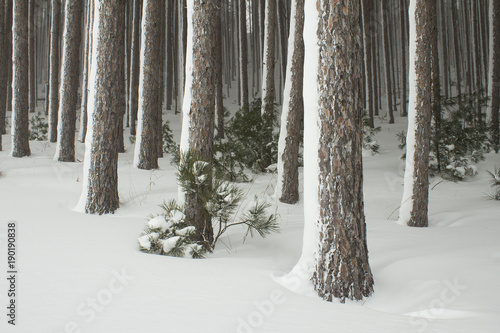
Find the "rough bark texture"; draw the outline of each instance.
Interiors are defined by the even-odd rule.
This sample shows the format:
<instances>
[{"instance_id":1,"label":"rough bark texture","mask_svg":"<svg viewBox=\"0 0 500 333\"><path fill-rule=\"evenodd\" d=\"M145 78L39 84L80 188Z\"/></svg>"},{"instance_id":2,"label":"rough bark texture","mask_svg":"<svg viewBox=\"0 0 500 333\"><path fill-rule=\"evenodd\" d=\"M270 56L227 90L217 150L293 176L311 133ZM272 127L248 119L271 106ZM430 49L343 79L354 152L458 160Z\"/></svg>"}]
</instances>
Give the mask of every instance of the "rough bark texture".
<instances>
[{"instance_id":1,"label":"rough bark texture","mask_svg":"<svg viewBox=\"0 0 500 333\"><path fill-rule=\"evenodd\" d=\"M140 67L139 65L140 59L140 34L141 6L143 0L134 0L132 35L131 64L129 85L130 83L129 92L129 97L130 127L130 135L136 135L136 125L138 105L138 91Z\"/></svg>"},{"instance_id":2,"label":"rough bark texture","mask_svg":"<svg viewBox=\"0 0 500 333\"><path fill-rule=\"evenodd\" d=\"M36 97L36 85L35 78L36 80L35 61L35 35L36 31L35 20L35 0L29 0L29 46L28 44L29 54L29 112L34 114L37 102Z\"/></svg>"},{"instance_id":3,"label":"rough bark texture","mask_svg":"<svg viewBox=\"0 0 500 333\"><path fill-rule=\"evenodd\" d=\"M116 96L124 96L116 82L124 77L123 61L116 61L124 56L123 42L124 16L124 2L120 0L95 0L95 14L99 21L99 26L93 32L93 39L96 44L92 49L97 52L93 55L92 72L96 72L93 84L96 94L88 101L94 103L89 108L90 125L89 133L92 137L91 145L88 149L89 154L85 156L91 160L84 163L89 164L88 177L88 185L84 194L86 198L85 205L85 213L100 214L112 213L119 207L117 166L118 158L117 144L118 138L118 121L122 100Z\"/></svg>"},{"instance_id":4,"label":"rough bark texture","mask_svg":"<svg viewBox=\"0 0 500 333\"><path fill-rule=\"evenodd\" d=\"M364 39L363 49L364 53L365 74L366 90L366 106L370 123L369 122L370 127L374 128L374 114L372 78L373 77L372 73L371 44L371 35L370 14L372 7L371 0L362 0L363 35Z\"/></svg>"},{"instance_id":5,"label":"rough bark texture","mask_svg":"<svg viewBox=\"0 0 500 333\"><path fill-rule=\"evenodd\" d=\"M413 158L414 162L412 206L411 215L408 225L415 227L424 227L428 226L428 205L429 179L428 175L430 144L430 129L432 113L431 108L432 88L431 84L432 76L431 66L432 62L431 52L432 24L431 4L437 0L416 0L415 20L416 26L416 49L415 64L416 78L415 85L416 93L415 113L416 121L414 146L415 150L414 156L407 156L407 158Z\"/></svg>"},{"instance_id":6,"label":"rough bark texture","mask_svg":"<svg viewBox=\"0 0 500 333\"><path fill-rule=\"evenodd\" d=\"M6 128L5 127L6 103L7 78L7 49L9 46L7 43L6 33L5 32L7 28L5 22L6 11L5 1L0 1L0 18L2 18L2 22L0 22L0 151L2 148L1 139L2 141L1 135L5 133Z\"/></svg>"},{"instance_id":7,"label":"rough bark texture","mask_svg":"<svg viewBox=\"0 0 500 333\"><path fill-rule=\"evenodd\" d=\"M13 30L12 32L13 24L13 0L6 0L6 15L5 19L6 29L6 38L8 46L6 50L7 54L7 79L6 104L6 111L12 111L12 90L13 68L13 63L12 59L13 49ZM5 134L5 129L2 133Z\"/></svg>"},{"instance_id":8,"label":"rough bark texture","mask_svg":"<svg viewBox=\"0 0 500 333\"><path fill-rule=\"evenodd\" d=\"M499 122L500 98L500 2L493 0L492 5L493 10L492 15L493 20L491 24L493 25L491 40L492 45L491 49L493 53L491 57L492 61L492 76L491 107L492 140L495 147L495 151L498 152L500 143Z\"/></svg>"},{"instance_id":9,"label":"rough bark texture","mask_svg":"<svg viewBox=\"0 0 500 333\"><path fill-rule=\"evenodd\" d=\"M239 31L240 69L240 78L241 100L241 107L248 107L249 100L248 87L248 73L247 66L248 62L247 41L246 9L246 0L240 0L239 5L240 14L239 15Z\"/></svg>"},{"instance_id":10,"label":"rough bark texture","mask_svg":"<svg viewBox=\"0 0 500 333\"><path fill-rule=\"evenodd\" d=\"M219 10L217 20L216 44L217 60L216 86L215 93L216 94L215 101L215 110L217 117L217 132L216 137L219 139L224 139L225 135L225 131L224 128L225 124L224 113L223 90L223 46L222 23L222 12L223 11Z\"/></svg>"},{"instance_id":11,"label":"rough bark texture","mask_svg":"<svg viewBox=\"0 0 500 333\"><path fill-rule=\"evenodd\" d=\"M90 66L92 45L93 13L94 4L93 0L88 0L87 3L86 26L87 27L86 32L83 57L82 87L81 98L81 114L80 118L79 141L81 142L85 142L86 135L87 129L87 118L88 96L89 86L88 86Z\"/></svg>"},{"instance_id":12,"label":"rough bark texture","mask_svg":"<svg viewBox=\"0 0 500 333\"><path fill-rule=\"evenodd\" d=\"M382 0L382 35L383 39L384 61L384 69L386 88L386 95L389 121L390 125L394 123L393 106L393 86L391 75L391 59L389 35L388 24L388 0Z\"/></svg>"},{"instance_id":13,"label":"rough bark texture","mask_svg":"<svg viewBox=\"0 0 500 333\"><path fill-rule=\"evenodd\" d=\"M13 7L13 13L14 17L13 22L13 76L12 131L12 157L21 157L31 155L29 144L29 72L28 41L29 37L28 28L29 11L28 0L15 0Z\"/></svg>"},{"instance_id":14,"label":"rough bark texture","mask_svg":"<svg viewBox=\"0 0 500 333\"><path fill-rule=\"evenodd\" d=\"M60 0L52 0L51 3L52 7L51 16L50 61L49 98L49 142L57 142L57 125L58 119L59 95L59 65L60 33Z\"/></svg>"},{"instance_id":15,"label":"rough bark texture","mask_svg":"<svg viewBox=\"0 0 500 333\"><path fill-rule=\"evenodd\" d=\"M431 36L431 45L432 81L432 113L434 121L435 132L434 147L438 169L440 169L441 163L440 143L441 131L441 97L440 74L438 43L438 27L437 4L437 0L431 1L429 10L431 18L430 26Z\"/></svg>"},{"instance_id":16,"label":"rough bark texture","mask_svg":"<svg viewBox=\"0 0 500 333\"><path fill-rule=\"evenodd\" d=\"M216 41L216 29L219 6L219 0L194 0L193 15L193 40L188 42L193 42L193 67L191 91L192 98L191 102L189 140L189 149L204 160L210 161L213 157L214 116L216 73L216 47L214 41ZM186 195L185 207L187 221L196 227L198 241L207 241L210 245L213 240L213 231L210 218L200 201L195 195Z\"/></svg>"},{"instance_id":17,"label":"rough bark texture","mask_svg":"<svg viewBox=\"0 0 500 333\"><path fill-rule=\"evenodd\" d=\"M162 31L162 11L160 6L164 5L163 0L144 0L143 7L142 31L141 68L140 79L139 100L139 107L138 116L139 122L137 135L141 135L137 149L135 164L138 168L149 170L158 168L158 152L157 145L159 140L161 140L161 131L158 131L158 121L161 125L161 121L158 117L161 112L162 105L163 85L163 72L162 45L164 41Z\"/></svg>"},{"instance_id":18,"label":"rough bark texture","mask_svg":"<svg viewBox=\"0 0 500 333\"><path fill-rule=\"evenodd\" d=\"M402 116L406 117L408 112L407 109L408 108L407 103L407 60L407 37L408 33L406 27L406 14L408 10L406 4L406 0L400 0L400 29L402 46L401 49L402 54L401 58L402 62L401 67L402 78L401 97Z\"/></svg>"},{"instance_id":19,"label":"rough bark texture","mask_svg":"<svg viewBox=\"0 0 500 333\"><path fill-rule=\"evenodd\" d=\"M274 87L275 83L274 73L275 63L275 48L276 26L276 0L266 0L265 33L264 62L263 66L264 66L263 88L262 99L263 111L267 113L272 113L274 107L275 91Z\"/></svg>"},{"instance_id":20,"label":"rough bark texture","mask_svg":"<svg viewBox=\"0 0 500 333\"><path fill-rule=\"evenodd\" d=\"M76 113L78 98L80 58L81 28L82 9L83 1L79 0L66 0L65 11L65 16L63 40L63 54L62 59L60 95L58 129L58 141L55 159L61 162L75 162L75 156Z\"/></svg>"},{"instance_id":21,"label":"rough bark texture","mask_svg":"<svg viewBox=\"0 0 500 333\"><path fill-rule=\"evenodd\" d=\"M441 13L441 37L442 45L441 50L442 48L443 72L443 94L445 99L448 99L449 95L449 65L448 34L446 20L447 14L445 4L443 1L439 1L440 9Z\"/></svg>"},{"instance_id":22,"label":"rough bark texture","mask_svg":"<svg viewBox=\"0 0 500 333\"><path fill-rule=\"evenodd\" d=\"M320 219L318 225L320 236L315 272L312 279L315 290L323 299L330 301L337 297L343 302L347 299L359 300L370 295L373 291L373 279L368 260L363 196L362 145L362 64L363 58L362 54L360 16L361 10L359 1L340 0L336 2L320 0L320 14L318 32L320 58L318 79L320 131L318 158L320 171L319 182Z\"/></svg>"},{"instance_id":23,"label":"rough bark texture","mask_svg":"<svg viewBox=\"0 0 500 333\"><path fill-rule=\"evenodd\" d=\"M286 121L286 130L285 145L282 156L283 165L282 182L280 201L289 204L295 204L299 199L298 159L299 155L300 138L300 134L303 122L304 105L303 96L304 60L304 42L303 38L304 20L304 0L293 0L295 3L295 12L291 14L295 16L295 26L291 28L289 39L293 37L295 49L288 51L293 52L290 71L289 83L291 86L289 98L284 100L289 100L288 106L283 106L288 108L288 113Z\"/></svg>"}]
</instances>

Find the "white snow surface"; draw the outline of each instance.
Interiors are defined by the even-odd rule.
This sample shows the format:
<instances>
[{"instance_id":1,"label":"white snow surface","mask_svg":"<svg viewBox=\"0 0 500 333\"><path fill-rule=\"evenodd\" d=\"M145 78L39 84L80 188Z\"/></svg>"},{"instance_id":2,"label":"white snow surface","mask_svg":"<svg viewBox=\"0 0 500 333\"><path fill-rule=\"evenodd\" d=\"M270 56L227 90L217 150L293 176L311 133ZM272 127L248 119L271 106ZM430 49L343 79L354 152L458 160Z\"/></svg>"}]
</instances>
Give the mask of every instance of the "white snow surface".
<instances>
[{"instance_id":1,"label":"white snow surface","mask_svg":"<svg viewBox=\"0 0 500 333\"><path fill-rule=\"evenodd\" d=\"M426 332L498 332L500 320L500 242L499 203L488 199L489 175L485 172L500 164L500 155L489 154L478 166L479 175L464 182L442 182L430 191L430 228L414 228L398 225L396 216L403 189L402 165L395 135L406 127L404 118L396 117L396 125L381 124L383 129L376 137L381 146L379 155L364 157L365 205L370 262L375 280L375 293L364 302L330 303L301 294L301 269L277 283L272 277L282 276L293 268L302 253L304 215L309 218L313 203L310 184L301 193L301 202L296 205L276 204L282 233L269 235L266 239L248 237L243 244L244 228L231 228L207 259L194 260L147 254L140 252L138 242L150 214L161 213L158 205L177 196L174 167L170 163L170 155L159 160L160 169L151 172L133 168L133 145L126 141L126 152L119 157L119 183L120 207L115 214L96 216L81 214L72 210L82 190L83 163L54 163L55 143L31 141L32 157L19 159L10 157L9 134L4 136L4 149L0 156L0 257L6 275L7 221L17 221L18 321L15 328L6 323L7 279L0 279L0 304L4 304L0 328L1 333L76 332L88 333L187 332L269 332L290 333L371 332L375 333ZM256 177L254 182L242 185L249 202L256 195L267 194L276 182L276 175L264 174ZM180 117L170 112L163 116L170 121L176 139L180 133ZM83 160L85 146L76 142L77 160ZM301 183L310 176L300 170ZM431 179L431 189L441 179Z\"/></svg>"}]
</instances>

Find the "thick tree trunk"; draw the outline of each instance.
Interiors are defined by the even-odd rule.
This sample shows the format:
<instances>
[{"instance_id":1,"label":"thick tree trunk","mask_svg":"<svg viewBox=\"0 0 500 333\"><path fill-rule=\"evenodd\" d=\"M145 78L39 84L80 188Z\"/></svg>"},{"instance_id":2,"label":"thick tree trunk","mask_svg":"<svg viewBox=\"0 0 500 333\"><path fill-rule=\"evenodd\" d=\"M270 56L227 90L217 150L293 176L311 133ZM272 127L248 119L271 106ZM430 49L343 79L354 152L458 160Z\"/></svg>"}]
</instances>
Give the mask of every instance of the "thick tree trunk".
<instances>
[{"instance_id":1,"label":"thick tree trunk","mask_svg":"<svg viewBox=\"0 0 500 333\"><path fill-rule=\"evenodd\" d=\"M382 35L383 39L384 61L384 67L386 90L386 97L388 112L389 120L389 124L394 124L393 105L393 91L391 75L391 59L388 24L388 11L387 4L388 0L382 0Z\"/></svg>"},{"instance_id":2,"label":"thick tree trunk","mask_svg":"<svg viewBox=\"0 0 500 333\"><path fill-rule=\"evenodd\" d=\"M143 0L133 0L134 3L132 34L131 65L129 94L129 98L130 128L130 135L136 135L136 126L138 103L138 88L139 84L140 62L140 36L141 8Z\"/></svg>"},{"instance_id":3,"label":"thick tree trunk","mask_svg":"<svg viewBox=\"0 0 500 333\"><path fill-rule=\"evenodd\" d=\"M58 129L58 141L55 155L55 159L61 162L75 162L76 113L78 98L80 63L81 25L83 1L79 0L66 0L65 11L63 50L62 60L61 77Z\"/></svg>"},{"instance_id":4,"label":"thick tree trunk","mask_svg":"<svg viewBox=\"0 0 500 333\"><path fill-rule=\"evenodd\" d=\"M247 41L246 9L246 0L239 0L239 47L240 75L240 79L241 107L248 107L249 100L248 89L248 71L247 66L248 62Z\"/></svg>"},{"instance_id":5,"label":"thick tree trunk","mask_svg":"<svg viewBox=\"0 0 500 333\"><path fill-rule=\"evenodd\" d=\"M279 143L277 196L282 203L295 204L299 199L298 161L300 141L300 135L303 122L304 105L303 96L304 56L304 42L303 38L304 20L304 0L293 0L292 5L292 16L290 27L289 46L288 50L289 54L288 64L285 87L285 93L282 114L280 136Z\"/></svg>"},{"instance_id":6,"label":"thick tree trunk","mask_svg":"<svg viewBox=\"0 0 500 333\"><path fill-rule=\"evenodd\" d=\"M262 101L262 112L269 114L273 112L275 95L275 79L274 75L275 69L275 45L276 23L276 0L266 0L265 21L265 31L264 33L265 37L263 55L264 53L263 74Z\"/></svg>"},{"instance_id":7,"label":"thick tree trunk","mask_svg":"<svg viewBox=\"0 0 500 333\"><path fill-rule=\"evenodd\" d=\"M37 100L36 91L36 82L35 59L35 36L36 32L35 19L35 0L29 0L29 46L28 44L29 52L29 112L34 114L36 107Z\"/></svg>"},{"instance_id":8,"label":"thick tree trunk","mask_svg":"<svg viewBox=\"0 0 500 333\"><path fill-rule=\"evenodd\" d=\"M29 13L29 4L28 0L15 0L13 7L13 72L12 129L12 157L22 157L31 155L29 143L29 55L28 51L29 37L28 27Z\"/></svg>"},{"instance_id":9,"label":"thick tree trunk","mask_svg":"<svg viewBox=\"0 0 500 333\"><path fill-rule=\"evenodd\" d=\"M319 170L319 195L320 217L318 224L320 238L316 261L316 270L312 279L315 290L324 299L328 301L338 298L343 302L347 299L359 300L370 295L373 291L373 279L368 260L363 196L362 147L362 57L360 17L361 11L359 1L343 1L333 2L326 0L319 0L320 14L318 33L320 53L319 72L318 76L320 133L318 152Z\"/></svg>"},{"instance_id":10,"label":"thick tree trunk","mask_svg":"<svg viewBox=\"0 0 500 333\"><path fill-rule=\"evenodd\" d=\"M124 72L123 60L124 54L123 36L124 22L124 2L120 0L95 0L95 21L93 30L91 78L89 96L89 106L88 121L89 131L86 143L86 151L84 165L84 183L80 206L85 213L94 214L100 214L113 213L119 206L117 170L118 154L117 144L118 140L118 120L120 116L124 96L120 86L115 83L124 78Z\"/></svg>"},{"instance_id":11,"label":"thick tree trunk","mask_svg":"<svg viewBox=\"0 0 500 333\"><path fill-rule=\"evenodd\" d=\"M430 143L430 129L432 113L431 99L432 95L432 59L431 55L432 25L432 15L430 10L431 6L436 0L412 0L410 6L410 77L414 77L415 81L410 84L409 122L406 145L406 164L404 180L404 190L400 213L400 222L415 227L428 227L428 205L429 183L428 175Z\"/></svg>"},{"instance_id":12,"label":"thick tree trunk","mask_svg":"<svg viewBox=\"0 0 500 333\"><path fill-rule=\"evenodd\" d=\"M49 102L49 142L57 142L57 127L58 119L59 97L59 72L60 68L59 62L60 50L60 0L51 0L52 7L51 24L50 61Z\"/></svg>"},{"instance_id":13,"label":"thick tree trunk","mask_svg":"<svg viewBox=\"0 0 500 333\"><path fill-rule=\"evenodd\" d=\"M88 92L90 88L89 85L89 75L91 62L92 42L92 37L94 6L94 0L87 0L86 29L85 44L84 48L83 61L83 75L81 95L81 114L80 118L79 141L81 142L85 142L87 127L88 114L87 110L88 104Z\"/></svg>"},{"instance_id":14,"label":"thick tree trunk","mask_svg":"<svg viewBox=\"0 0 500 333\"><path fill-rule=\"evenodd\" d=\"M161 114L163 89L163 68L162 45L164 41L163 34L163 21L161 8L164 4L163 0L144 0L142 18L142 43L140 59L140 78L138 120L136 144L135 149L134 164L137 168L149 170L158 168L158 141L161 140L161 131L158 130L158 125L161 121L158 116Z\"/></svg>"}]
</instances>

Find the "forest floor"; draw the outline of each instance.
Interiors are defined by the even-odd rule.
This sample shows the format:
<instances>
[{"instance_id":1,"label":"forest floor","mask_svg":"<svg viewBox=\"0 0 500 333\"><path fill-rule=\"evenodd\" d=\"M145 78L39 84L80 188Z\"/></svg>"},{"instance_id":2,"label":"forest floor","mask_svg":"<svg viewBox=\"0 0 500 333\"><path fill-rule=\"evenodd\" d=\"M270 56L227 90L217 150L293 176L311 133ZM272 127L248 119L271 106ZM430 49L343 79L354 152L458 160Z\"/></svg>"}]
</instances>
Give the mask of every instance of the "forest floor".
<instances>
[{"instance_id":1,"label":"forest floor","mask_svg":"<svg viewBox=\"0 0 500 333\"><path fill-rule=\"evenodd\" d=\"M273 203L280 218L281 232L265 238L243 238L245 230L237 227L229 231L213 254L202 260L191 260L141 253L137 242L150 214L158 213L161 202L177 197L175 170L168 156L160 160L160 169L153 171L136 170L132 165L133 146L126 135L126 153L119 156L120 209L113 215L89 216L73 211L81 194L84 145L77 143L77 163L58 163L53 160L55 143L31 142L32 157L17 159L9 157L10 135L3 135L4 151L0 153L0 272L0 332L36 333L41 332L139 333L174 332L281 332L285 333L330 332L499 332L500 325L500 202L488 200L489 182L487 171L500 164L500 155L490 154L479 165L479 175L465 181L456 183L432 179L429 211L430 227L421 229L405 227L396 223L403 188L401 152L397 147L396 134L405 128L407 120L398 117L395 125L381 124L383 131L374 137L380 144L380 154L373 156L368 152L364 155L365 205L370 262L375 280L375 294L363 302L331 303L292 292L276 282L276 277L283 275L293 267L301 253L303 222L303 201L295 205L279 204L273 196L276 174L255 175L252 183L242 185L250 198L258 194ZM17 223L17 317L15 328L7 323L7 222ZM180 116L168 113L163 119L169 119L177 140L180 133Z\"/></svg>"}]
</instances>

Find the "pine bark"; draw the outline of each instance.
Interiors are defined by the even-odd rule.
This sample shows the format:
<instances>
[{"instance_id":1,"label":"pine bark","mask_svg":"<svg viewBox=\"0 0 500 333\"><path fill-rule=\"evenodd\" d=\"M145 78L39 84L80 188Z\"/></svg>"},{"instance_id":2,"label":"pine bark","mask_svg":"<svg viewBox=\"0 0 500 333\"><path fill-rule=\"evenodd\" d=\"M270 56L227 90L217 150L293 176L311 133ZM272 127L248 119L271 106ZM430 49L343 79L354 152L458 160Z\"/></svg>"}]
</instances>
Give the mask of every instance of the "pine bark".
<instances>
[{"instance_id":1,"label":"pine bark","mask_svg":"<svg viewBox=\"0 0 500 333\"><path fill-rule=\"evenodd\" d=\"M298 177L299 161L300 134L302 129L304 108L303 93L304 63L304 42L303 38L304 22L304 0L293 0L292 8L295 19L290 22L295 22L295 26L290 25L290 34L289 39L293 41L293 48L287 52L291 52L291 61L288 66L291 66L286 79L285 88L285 92L289 92L288 96L285 96L282 114L282 124L280 134L280 142L285 143L282 151L280 146L282 166L279 166L280 170L278 180L281 182L280 187L279 200L284 203L293 204L297 203L299 199L299 181Z\"/></svg>"},{"instance_id":2,"label":"pine bark","mask_svg":"<svg viewBox=\"0 0 500 333\"><path fill-rule=\"evenodd\" d=\"M137 168L142 169L149 170L158 168L158 141L161 140L161 131L158 130L158 123L162 124L159 115L161 115L163 90L163 59L162 54L164 38L163 37L163 22L161 6L164 4L163 0L144 0L143 6L142 23L142 38L140 78L137 138L136 145L136 151L134 163Z\"/></svg>"},{"instance_id":3,"label":"pine bark","mask_svg":"<svg viewBox=\"0 0 500 333\"><path fill-rule=\"evenodd\" d=\"M462 87L461 58L460 43L459 32L457 22L458 18L457 9L457 0L452 0L451 3L452 22L452 26L454 41L455 66L456 74L456 84L457 94L459 97L462 93Z\"/></svg>"},{"instance_id":4,"label":"pine bark","mask_svg":"<svg viewBox=\"0 0 500 333\"><path fill-rule=\"evenodd\" d=\"M247 35L246 12L246 0L239 0L239 32L240 70L240 78L241 100L240 107L248 107L249 100L248 87L248 70L247 66L248 62L247 41Z\"/></svg>"},{"instance_id":5,"label":"pine bark","mask_svg":"<svg viewBox=\"0 0 500 333\"><path fill-rule=\"evenodd\" d=\"M138 104L138 92L140 67L140 33L141 11L143 0L134 0L132 35L131 64L131 68L129 84L130 84L129 91L129 97L130 127L130 135L136 135L136 127Z\"/></svg>"},{"instance_id":6,"label":"pine bark","mask_svg":"<svg viewBox=\"0 0 500 333\"><path fill-rule=\"evenodd\" d=\"M500 146L499 120L500 102L500 2L492 0L491 6L492 12L492 21L490 24L492 28L491 32L490 41L491 44L490 49L492 54L490 55L491 67L491 73L492 77L490 79L492 83L490 84L491 90L491 111L490 118L492 129L491 135L493 144L496 152L498 153Z\"/></svg>"},{"instance_id":7,"label":"pine bark","mask_svg":"<svg viewBox=\"0 0 500 333\"><path fill-rule=\"evenodd\" d=\"M35 19L35 0L29 0L29 46L28 44L29 54L29 112L34 114L36 107L37 100L36 97L36 87L35 54L35 36L36 32Z\"/></svg>"},{"instance_id":8,"label":"pine bark","mask_svg":"<svg viewBox=\"0 0 500 333\"><path fill-rule=\"evenodd\" d=\"M438 45L438 25L437 2L436 0L432 0L430 3L429 12L431 18L430 25L431 23L430 32L431 61L432 67L431 71L432 83L432 113L434 121L435 134L433 142L434 144L434 149L436 153L436 158L438 169L440 169L441 163L440 143L441 131L441 122L442 118L441 111L441 96L440 71Z\"/></svg>"},{"instance_id":9,"label":"pine bark","mask_svg":"<svg viewBox=\"0 0 500 333\"><path fill-rule=\"evenodd\" d=\"M363 196L362 147L362 77L362 55L360 18L361 12L359 1L339 1L319 0L320 12L318 32L320 61L318 78L320 131L318 158L319 164L319 184L318 193L320 210L319 229L319 247L316 260L316 268L312 280L315 289L322 298L328 301L338 298L343 302L347 299L359 300L370 295L373 291L373 279L368 260Z\"/></svg>"},{"instance_id":10,"label":"pine bark","mask_svg":"<svg viewBox=\"0 0 500 333\"><path fill-rule=\"evenodd\" d=\"M59 62L60 50L60 0L51 0L51 22L50 61L49 100L49 142L57 142L57 127L58 119L59 97L59 72L60 66Z\"/></svg>"},{"instance_id":11,"label":"pine bark","mask_svg":"<svg viewBox=\"0 0 500 333\"><path fill-rule=\"evenodd\" d=\"M265 21L265 29L264 36L265 34L264 47L263 79L262 100L263 112L270 114L273 112L275 95L275 80L274 76L275 68L275 49L276 27L276 0L266 0Z\"/></svg>"},{"instance_id":12,"label":"pine bark","mask_svg":"<svg viewBox=\"0 0 500 333\"><path fill-rule=\"evenodd\" d=\"M7 56L7 49L9 46L7 43L6 24L7 6L5 1L0 1L0 18L2 18L2 22L0 22L0 151L2 148L1 141L1 137L6 131L5 125L6 107L6 92L8 83L7 80L7 65L8 61Z\"/></svg>"},{"instance_id":13,"label":"pine bark","mask_svg":"<svg viewBox=\"0 0 500 333\"><path fill-rule=\"evenodd\" d=\"M394 124L393 105L393 85L391 75L391 58L390 47L388 21L388 0L382 0L382 33L384 56L384 69L386 88L386 96L388 112L389 120L389 124Z\"/></svg>"},{"instance_id":14,"label":"pine bark","mask_svg":"<svg viewBox=\"0 0 500 333\"><path fill-rule=\"evenodd\" d=\"M213 157L213 148L215 104L216 64L216 30L219 6L217 0L194 0L193 9L192 21L193 27L191 44L193 51L192 61L191 104L190 110L189 149L203 160L211 161ZM210 217L199 198L195 195L187 195L185 204L186 220L192 225L196 227L196 240L203 242L208 249L213 240L213 230Z\"/></svg>"},{"instance_id":15,"label":"pine bark","mask_svg":"<svg viewBox=\"0 0 500 333\"><path fill-rule=\"evenodd\" d=\"M15 0L13 6L13 75L12 126L12 157L22 157L31 155L29 143L29 49L28 51L29 37L28 25L29 19L29 0Z\"/></svg>"},{"instance_id":16,"label":"pine bark","mask_svg":"<svg viewBox=\"0 0 500 333\"><path fill-rule=\"evenodd\" d=\"M88 109L87 111L88 103L89 80L89 76L91 61L92 41L92 37L94 6L94 0L87 0L86 27L86 34L84 43L83 64L82 80L81 105L80 125L79 134L79 141L83 143L85 141L87 129L87 125Z\"/></svg>"},{"instance_id":17,"label":"pine bark","mask_svg":"<svg viewBox=\"0 0 500 333\"><path fill-rule=\"evenodd\" d=\"M78 98L80 63L81 25L83 0L66 0L65 9L65 16L63 40L63 51L61 73L60 101L59 105L58 136L58 141L55 159L61 162L75 162L76 113Z\"/></svg>"},{"instance_id":18,"label":"pine bark","mask_svg":"<svg viewBox=\"0 0 500 333\"><path fill-rule=\"evenodd\" d=\"M94 24L93 34L92 71L91 76L93 80L89 97L89 137L86 143L87 147L84 165L88 166L84 171L84 178L86 182L82 195L85 213L94 214L100 214L113 213L119 206L117 169L118 155L117 143L118 139L118 122L122 101L116 96L124 96L120 86L115 83L124 77L123 59L124 55L123 35L124 23L124 2L120 0L95 0L95 18L99 24Z\"/></svg>"},{"instance_id":19,"label":"pine bark","mask_svg":"<svg viewBox=\"0 0 500 333\"><path fill-rule=\"evenodd\" d=\"M7 79L6 104L6 111L12 111L12 91L13 69L13 62L12 58L13 52L13 0L6 0L6 15L5 19L6 29L6 34L7 44L8 46L6 50L7 54ZM4 128L3 134L6 134Z\"/></svg>"},{"instance_id":20,"label":"pine bark","mask_svg":"<svg viewBox=\"0 0 500 333\"><path fill-rule=\"evenodd\" d=\"M370 0L362 0L362 8L363 30L363 34L364 44L363 42L364 61L365 75L364 75L366 87L366 108L368 112L369 124L371 128L374 128L374 116L373 93L373 88L372 84L373 80L372 69L371 48L372 50L371 41L371 36L370 15L372 7Z\"/></svg>"},{"instance_id":21,"label":"pine bark","mask_svg":"<svg viewBox=\"0 0 500 333\"><path fill-rule=\"evenodd\" d=\"M224 139L225 135L225 128L223 92L223 40L224 40L222 32L222 11L219 9L218 14L216 31L216 39L217 37L216 46L216 63L217 65L215 99L215 110L217 117L217 131L216 138L220 139Z\"/></svg>"},{"instance_id":22,"label":"pine bark","mask_svg":"<svg viewBox=\"0 0 500 333\"><path fill-rule=\"evenodd\" d=\"M406 14L408 9L405 0L400 0L400 23L401 41L402 45L401 50L402 53L401 58L402 61L401 66L402 79L401 96L401 105L402 111L401 116L406 117L408 113L407 82L408 82L407 75L407 37L408 33L406 27Z\"/></svg>"}]
</instances>

